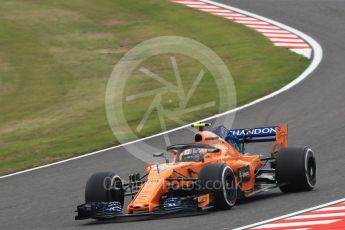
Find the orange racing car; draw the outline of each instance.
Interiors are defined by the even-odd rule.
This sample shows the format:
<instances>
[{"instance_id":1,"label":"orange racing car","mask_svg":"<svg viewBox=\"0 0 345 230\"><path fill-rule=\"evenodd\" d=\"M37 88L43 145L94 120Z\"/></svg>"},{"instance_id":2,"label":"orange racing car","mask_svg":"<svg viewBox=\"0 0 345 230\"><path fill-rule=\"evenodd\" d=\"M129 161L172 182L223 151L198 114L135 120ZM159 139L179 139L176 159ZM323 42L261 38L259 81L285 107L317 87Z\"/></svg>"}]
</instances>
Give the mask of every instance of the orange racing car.
<instances>
[{"instance_id":1,"label":"orange racing car","mask_svg":"<svg viewBox=\"0 0 345 230\"><path fill-rule=\"evenodd\" d=\"M111 172L102 172L93 174L87 182L85 190L85 203L78 206L76 220L91 218L100 220L111 219L120 219L133 217L142 219L172 214L200 213L209 210L216 209L220 210L232 208L237 201L277 187L283 192L307 191L313 189L316 183L316 163L313 151L306 146L288 147L288 125L247 129L228 130L224 125L205 130L209 123L199 123L191 126L199 129L194 138L194 143L174 145L167 147L167 151L173 155L173 159L170 163L163 153L153 155L157 157L165 157L166 163L162 164L151 164L147 166L146 175L141 177L138 173L129 176L129 180L127 183L116 174ZM253 154L245 153L245 144L255 142L274 142L268 158L260 154ZM132 197L125 213L123 212L125 196Z\"/></svg>"}]
</instances>

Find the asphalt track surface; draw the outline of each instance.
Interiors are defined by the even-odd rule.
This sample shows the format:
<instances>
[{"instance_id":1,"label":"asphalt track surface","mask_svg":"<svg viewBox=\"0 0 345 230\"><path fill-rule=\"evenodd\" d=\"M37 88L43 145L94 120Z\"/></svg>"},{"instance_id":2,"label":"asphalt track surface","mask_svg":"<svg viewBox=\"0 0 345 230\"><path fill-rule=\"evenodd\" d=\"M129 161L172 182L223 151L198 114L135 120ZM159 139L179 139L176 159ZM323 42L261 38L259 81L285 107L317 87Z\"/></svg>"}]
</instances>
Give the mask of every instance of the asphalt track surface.
<instances>
[{"instance_id":1,"label":"asphalt track surface","mask_svg":"<svg viewBox=\"0 0 345 230\"><path fill-rule=\"evenodd\" d=\"M345 31L345 2L341 0L243 0L218 1L276 20L306 33L319 42L323 48L324 58L317 70L301 83L288 91L273 98L237 112L235 123L235 127L245 127L269 125L288 122L290 129L290 143L308 145L314 150L317 156L318 176L318 183L315 190L307 193L282 194L278 189L249 200L236 206L229 211L215 212L200 216L127 223L98 224L93 221L74 221L74 212L76 205L83 202L83 197L85 181L93 172L107 170L116 170L120 175L125 176L145 167L145 163L141 162L129 154L122 148L38 170L6 178L0 180L0 229L230 229L310 207L344 197L345 185L344 169L345 163L345 89L345 47L344 43ZM189 131L182 131L172 134L173 142L185 142L191 139ZM148 141L158 146L162 138L155 138Z\"/></svg>"}]
</instances>

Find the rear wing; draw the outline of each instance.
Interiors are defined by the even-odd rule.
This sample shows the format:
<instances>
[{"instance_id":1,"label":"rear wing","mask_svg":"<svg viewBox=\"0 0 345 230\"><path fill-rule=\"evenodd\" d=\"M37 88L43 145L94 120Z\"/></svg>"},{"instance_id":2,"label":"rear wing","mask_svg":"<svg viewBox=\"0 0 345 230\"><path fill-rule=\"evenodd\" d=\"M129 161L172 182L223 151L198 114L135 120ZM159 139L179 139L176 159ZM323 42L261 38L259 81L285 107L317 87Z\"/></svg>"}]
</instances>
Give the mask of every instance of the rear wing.
<instances>
[{"instance_id":1,"label":"rear wing","mask_svg":"<svg viewBox=\"0 0 345 230\"><path fill-rule=\"evenodd\" d=\"M266 127L262 127L246 129L239 129L227 130L224 126L220 126L213 128L210 130L222 138L226 140L230 140L237 139L239 142L244 143L268 142L276 142L272 150L274 153L277 147L283 148L287 147L288 143L288 124L282 124L282 125Z\"/></svg>"},{"instance_id":2,"label":"rear wing","mask_svg":"<svg viewBox=\"0 0 345 230\"><path fill-rule=\"evenodd\" d=\"M235 137L241 141L246 143L257 142L266 142L275 141L276 139L276 130L277 126L272 126L274 127L263 127L248 129L239 129L229 130L228 135L233 135L231 136Z\"/></svg>"}]
</instances>

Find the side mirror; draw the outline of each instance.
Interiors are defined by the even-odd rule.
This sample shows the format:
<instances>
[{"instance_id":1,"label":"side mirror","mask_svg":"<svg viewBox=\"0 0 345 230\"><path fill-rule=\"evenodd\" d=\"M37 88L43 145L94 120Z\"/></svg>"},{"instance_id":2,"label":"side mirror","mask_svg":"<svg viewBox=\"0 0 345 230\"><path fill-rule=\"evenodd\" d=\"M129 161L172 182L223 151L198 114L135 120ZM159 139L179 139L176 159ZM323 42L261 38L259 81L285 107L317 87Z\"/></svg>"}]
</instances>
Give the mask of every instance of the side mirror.
<instances>
[{"instance_id":1,"label":"side mirror","mask_svg":"<svg viewBox=\"0 0 345 230\"><path fill-rule=\"evenodd\" d=\"M153 157L163 157L165 159L166 163L169 163L169 159L167 158L163 152L158 152L160 153L153 153Z\"/></svg>"},{"instance_id":2,"label":"side mirror","mask_svg":"<svg viewBox=\"0 0 345 230\"><path fill-rule=\"evenodd\" d=\"M221 150L217 148L213 148L215 149L209 149L208 148L207 153L214 153L222 151Z\"/></svg>"},{"instance_id":3,"label":"side mirror","mask_svg":"<svg viewBox=\"0 0 345 230\"><path fill-rule=\"evenodd\" d=\"M158 152L160 153L153 153L153 157L163 157L164 155L164 153L162 152Z\"/></svg>"}]
</instances>

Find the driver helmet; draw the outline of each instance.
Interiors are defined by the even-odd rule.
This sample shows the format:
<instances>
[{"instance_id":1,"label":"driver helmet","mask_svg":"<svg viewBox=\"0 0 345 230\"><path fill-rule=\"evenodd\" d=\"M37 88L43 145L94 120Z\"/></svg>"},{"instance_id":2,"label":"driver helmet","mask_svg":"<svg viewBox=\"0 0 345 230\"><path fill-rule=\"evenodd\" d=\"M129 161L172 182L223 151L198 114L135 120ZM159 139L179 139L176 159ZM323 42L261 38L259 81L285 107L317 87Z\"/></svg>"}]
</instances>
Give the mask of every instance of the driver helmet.
<instances>
[{"instance_id":1,"label":"driver helmet","mask_svg":"<svg viewBox=\"0 0 345 230\"><path fill-rule=\"evenodd\" d=\"M198 161L202 159L203 154L202 149L198 148L190 148L192 149L187 149L182 152L181 155L181 161Z\"/></svg>"}]
</instances>

